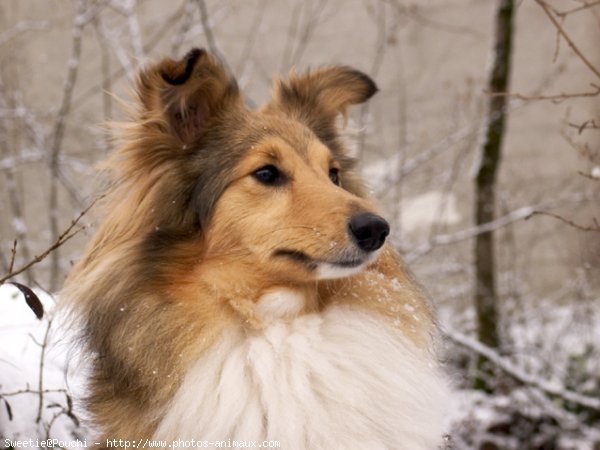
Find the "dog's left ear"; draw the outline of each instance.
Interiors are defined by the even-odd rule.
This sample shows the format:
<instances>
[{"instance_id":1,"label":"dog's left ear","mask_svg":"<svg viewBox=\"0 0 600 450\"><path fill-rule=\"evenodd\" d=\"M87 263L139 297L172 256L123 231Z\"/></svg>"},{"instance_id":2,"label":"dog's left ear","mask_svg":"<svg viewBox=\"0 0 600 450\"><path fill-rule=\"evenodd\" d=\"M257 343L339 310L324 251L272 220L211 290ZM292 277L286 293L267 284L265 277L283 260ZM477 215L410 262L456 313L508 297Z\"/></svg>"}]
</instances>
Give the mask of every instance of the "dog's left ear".
<instances>
[{"instance_id":1,"label":"dog's left ear","mask_svg":"<svg viewBox=\"0 0 600 450\"><path fill-rule=\"evenodd\" d=\"M337 147L337 133L335 127L335 119L340 114L345 115L349 106L365 102L378 91L376 84L370 77L363 73L347 66L334 66L313 71L298 75L292 73L288 80L279 80L274 85L274 100L265 107L265 112L278 110L308 126L327 146Z\"/></svg>"}]
</instances>

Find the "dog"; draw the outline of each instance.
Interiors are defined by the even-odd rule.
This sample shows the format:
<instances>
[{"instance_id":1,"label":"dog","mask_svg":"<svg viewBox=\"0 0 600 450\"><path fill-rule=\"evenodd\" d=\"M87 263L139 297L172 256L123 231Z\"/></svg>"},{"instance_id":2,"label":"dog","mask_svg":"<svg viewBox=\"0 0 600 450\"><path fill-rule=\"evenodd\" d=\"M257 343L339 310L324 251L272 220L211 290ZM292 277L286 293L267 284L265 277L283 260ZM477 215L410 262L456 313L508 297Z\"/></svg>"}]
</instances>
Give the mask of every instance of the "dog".
<instances>
[{"instance_id":1,"label":"dog","mask_svg":"<svg viewBox=\"0 0 600 450\"><path fill-rule=\"evenodd\" d=\"M81 337L92 364L85 403L102 448L114 439L168 442L277 441L283 449L434 449L440 444L449 389L435 356L436 326L431 306L416 281L387 242L389 227L371 200L337 129L349 106L367 101L379 90L369 76L346 66L327 67L275 80L272 100L256 110L247 108L235 80L213 54L195 48L180 60L166 59L140 70L134 119L122 127L123 144L106 163L115 177L106 195L104 217L87 249L68 277L62 295L82 330Z\"/></svg>"}]
</instances>

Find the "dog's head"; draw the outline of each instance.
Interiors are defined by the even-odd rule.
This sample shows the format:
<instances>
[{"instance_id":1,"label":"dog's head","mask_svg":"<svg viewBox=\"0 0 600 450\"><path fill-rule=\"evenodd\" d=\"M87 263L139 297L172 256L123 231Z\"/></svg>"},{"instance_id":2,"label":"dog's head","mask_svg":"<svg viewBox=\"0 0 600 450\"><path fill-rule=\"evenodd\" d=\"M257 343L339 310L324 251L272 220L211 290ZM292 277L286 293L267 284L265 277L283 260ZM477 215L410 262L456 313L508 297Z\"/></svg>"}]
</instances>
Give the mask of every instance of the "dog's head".
<instances>
[{"instance_id":1,"label":"dog's head","mask_svg":"<svg viewBox=\"0 0 600 450\"><path fill-rule=\"evenodd\" d=\"M366 102L377 90L374 82L362 73L347 67L330 67L290 77L275 84L273 99L257 111L246 107L235 82L215 57L202 50L194 49L181 60L167 59L141 72L138 84L143 129L134 145L129 145L126 164L141 178L152 179L154 194L148 204L154 215L148 233L149 248L154 248L168 236L179 236L185 239L199 232L202 237L202 261L212 260L224 264L232 260L243 260L272 276L296 282L343 277L359 271L375 259L389 232L388 223L377 214L366 196L352 159L347 154L338 136L336 120L350 105Z\"/></svg>"}]
</instances>

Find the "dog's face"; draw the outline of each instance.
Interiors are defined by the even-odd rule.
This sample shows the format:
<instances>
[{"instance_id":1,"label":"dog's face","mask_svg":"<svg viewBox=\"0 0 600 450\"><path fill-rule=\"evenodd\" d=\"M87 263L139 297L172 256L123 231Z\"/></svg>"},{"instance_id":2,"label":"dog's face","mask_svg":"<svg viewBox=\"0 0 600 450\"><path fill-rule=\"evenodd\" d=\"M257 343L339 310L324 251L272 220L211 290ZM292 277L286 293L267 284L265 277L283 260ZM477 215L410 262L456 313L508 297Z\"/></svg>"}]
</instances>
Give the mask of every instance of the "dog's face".
<instances>
[{"instance_id":1,"label":"dog's face","mask_svg":"<svg viewBox=\"0 0 600 450\"><path fill-rule=\"evenodd\" d=\"M373 212L372 206L364 200L344 189L344 171L341 163L330 150L305 127L289 119L268 117L267 131L248 150L233 169L233 178L216 203L207 232L208 256L225 254L233 249L251 254L256 262L276 273L277 278L321 279L347 276L363 268L375 258L389 231L387 223Z\"/></svg>"},{"instance_id":2,"label":"dog's face","mask_svg":"<svg viewBox=\"0 0 600 450\"><path fill-rule=\"evenodd\" d=\"M275 86L274 100L255 112L245 107L235 84L215 58L200 50L193 50L181 61L166 60L142 73L138 89L149 123L159 127L167 137L157 154L145 156L148 165L168 164L179 179L177 183L165 184L165 198L176 198L175 189L182 194L174 204L186 210L175 217L194 216L203 236L203 259L225 264L233 260L244 260L276 279L297 282L344 277L355 273L374 261L389 231L388 223L376 213L372 204L366 198L352 159L347 156L337 136L335 120L349 105L365 101L377 91L374 83L362 73L345 67L334 67L298 76Z\"/></svg>"}]
</instances>

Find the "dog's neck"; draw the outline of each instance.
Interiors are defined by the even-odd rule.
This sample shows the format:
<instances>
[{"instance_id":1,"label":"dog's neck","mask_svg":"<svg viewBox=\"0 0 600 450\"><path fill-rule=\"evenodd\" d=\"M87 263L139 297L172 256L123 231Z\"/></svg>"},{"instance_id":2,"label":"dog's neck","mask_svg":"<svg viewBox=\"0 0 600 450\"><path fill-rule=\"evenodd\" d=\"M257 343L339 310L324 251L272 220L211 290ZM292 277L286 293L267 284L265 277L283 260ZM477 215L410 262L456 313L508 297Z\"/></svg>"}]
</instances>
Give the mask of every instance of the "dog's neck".
<instances>
[{"instance_id":1,"label":"dog's neck","mask_svg":"<svg viewBox=\"0 0 600 450\"><path fill-rule=\"evenodd\" d=\"M198 273L201 283L211 294L212 299L224 305L228 305L242 322L255 329L261 329L275 321L281 320L286 321L291 320L299 315L317 311L319 307L317 282L299 284L286 282L281 280L274 280L258 270L248 270L241 261L224 264L217 262L205 265Z\"/></svg>"},{"instance_id":2,"label":"dog's neck","mask_svg":"<svg viewBox=\"0 0 600 450\"><path fill-rule=\"evenodd\" d=\"M299 286L273 286L266 289L256 291L250 296L242 296L232 295L227 299L229 304L236 313L240 315L244 322L254 329L261 329L277 321L290 321L302 314L317 311L317 293L316 288L303 287Z\"/></svg>"}]
</instances>

